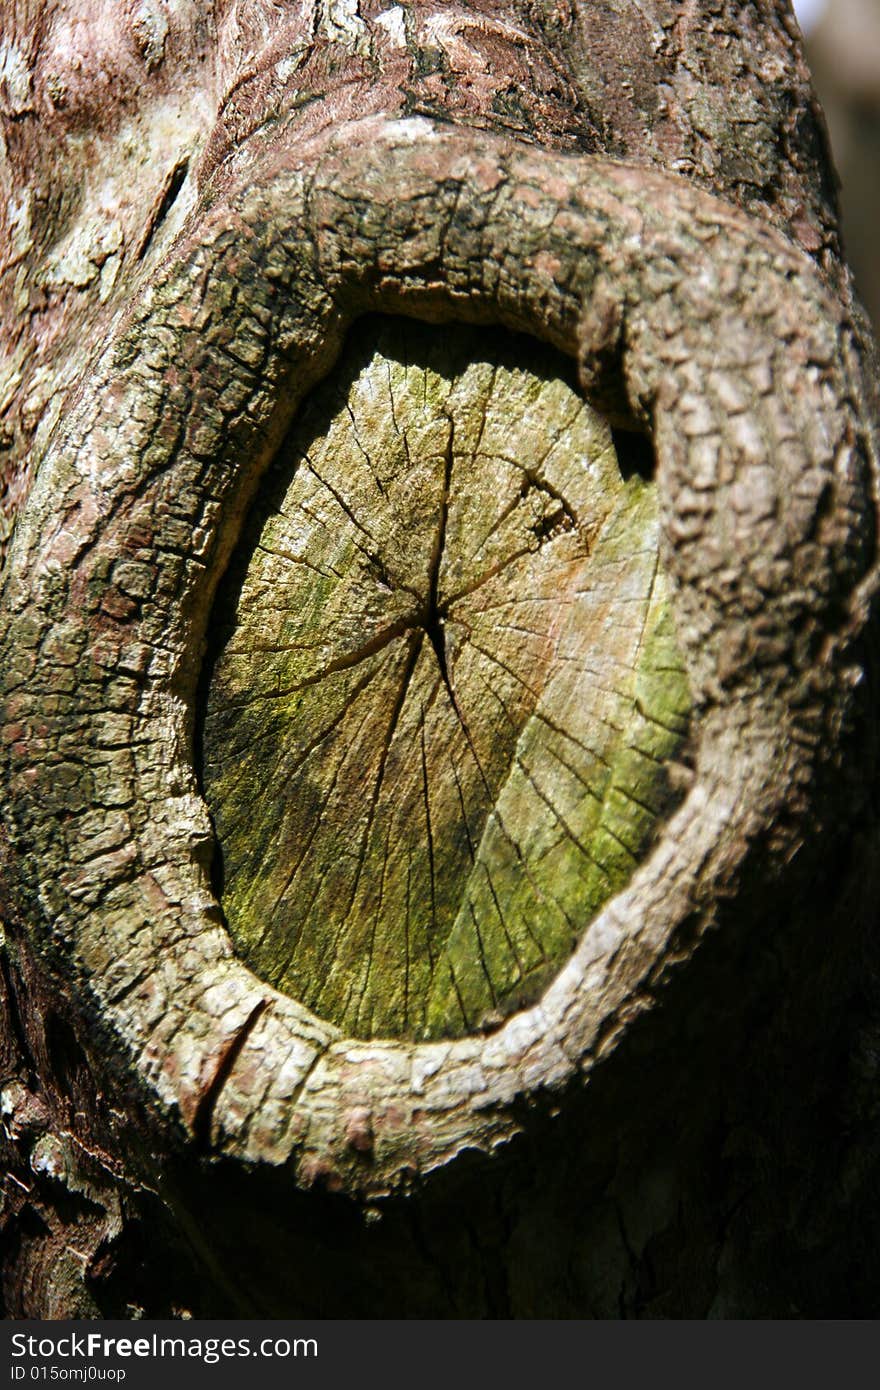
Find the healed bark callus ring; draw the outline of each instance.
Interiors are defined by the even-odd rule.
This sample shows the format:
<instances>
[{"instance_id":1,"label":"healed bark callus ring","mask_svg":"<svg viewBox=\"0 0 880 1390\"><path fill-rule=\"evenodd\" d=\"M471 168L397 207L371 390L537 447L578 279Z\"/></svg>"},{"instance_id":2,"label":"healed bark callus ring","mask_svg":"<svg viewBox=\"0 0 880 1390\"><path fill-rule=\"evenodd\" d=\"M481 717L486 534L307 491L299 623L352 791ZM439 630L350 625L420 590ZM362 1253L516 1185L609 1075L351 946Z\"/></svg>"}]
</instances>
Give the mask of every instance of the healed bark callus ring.
<instances>
[{"instance_id":1,"label":"healed bark callus ring","mask_svg":"<svg viewBox=\"0 0 880 1390\"><path fill-rule=\"evenodd\" d=\"M251 1163L290 1164L298 1179L371 1197L398 1188L469 1149L492 1150L521 1128L528 1107L549 1108L654 998L746 875L777 875L828 816L832 787L846 777L847 732L858 716L866 618L876 583L876 444L851 325L810 261L777 233L676 177L410 120L367 119L266 161L244 190L218 192L115 332L48 447L14 536L3 596L0 664L7 740L6 870L21 885L30 947L96 1033L95 1049L115 1083L136 1088L161 1127ZM193 772L193 708L211 599L259 480L305 392L329 371L352 319L370 310L505 326L547 341L578 361L583 390L648 430L656 458L666 568L694 705L696 768L691 790L627 885L584 927L578 947L539 1000L484 1034L431 1043L352 1039L259 979L234 954L210 885L212 827Z\"/></svg>"}]
</instances>

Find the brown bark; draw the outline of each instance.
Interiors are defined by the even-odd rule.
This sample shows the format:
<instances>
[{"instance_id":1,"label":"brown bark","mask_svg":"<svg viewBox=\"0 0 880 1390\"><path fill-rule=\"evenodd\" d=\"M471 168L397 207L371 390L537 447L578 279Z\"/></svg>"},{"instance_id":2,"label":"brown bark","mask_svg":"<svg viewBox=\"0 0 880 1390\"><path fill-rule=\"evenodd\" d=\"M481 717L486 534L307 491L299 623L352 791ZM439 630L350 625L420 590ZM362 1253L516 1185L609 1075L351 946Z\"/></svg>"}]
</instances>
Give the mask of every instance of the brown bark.
<instances>
[{"instance_id":1,"label":"brown bark","mask_svg":"<svg viewBox=\"0 0 880 1390\"><path fill-rule=\"evenodd\" d=\"M872 912L876 541L876 388L870 347L841 256L824 132L785 0L526 5L167 6L147 0L104 18L101 5L15 5L3 38L7 258L3 273L7 544L0 641L5 769L3 843L7 1305L13 1316L143 1309L429 1316L824 1315L871 1312L877 1225L873 1082ZM261 979L233 953L211 879L214 834L193 764L198 682L217 584L300 401L331 368L352 322L366 311L497 326L544 341L576 361L580 388L623 432L644 431L654 448L664 563L693 706L693 768L626 888L578 922L578 944L535 1002L452 1039L354 1039ZM170 1252L183 1251L176 1283L166 1280Z\"/></svg>"}]
</instances>

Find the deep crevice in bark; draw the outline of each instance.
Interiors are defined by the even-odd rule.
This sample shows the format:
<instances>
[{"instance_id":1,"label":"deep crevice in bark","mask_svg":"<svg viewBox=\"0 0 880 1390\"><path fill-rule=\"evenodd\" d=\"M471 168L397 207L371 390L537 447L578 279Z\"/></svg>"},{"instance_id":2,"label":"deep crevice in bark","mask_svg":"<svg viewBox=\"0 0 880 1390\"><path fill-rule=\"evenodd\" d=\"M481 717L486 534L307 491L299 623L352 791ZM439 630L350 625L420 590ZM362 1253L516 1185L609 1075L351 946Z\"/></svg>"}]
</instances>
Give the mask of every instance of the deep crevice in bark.
<instances>
[{"instance_id":1,"label":"deep crevice in bark","mask_svg":"<svg viewBox=\"0 0 880 1390\"><path fill-rule=\"evenodd\" d=\"M655 475L656 461L651 441L645 433L621 429L611 425L611 434L621 473L626 480L636 475L649 482Z\"/></svg>"}]
</instances>

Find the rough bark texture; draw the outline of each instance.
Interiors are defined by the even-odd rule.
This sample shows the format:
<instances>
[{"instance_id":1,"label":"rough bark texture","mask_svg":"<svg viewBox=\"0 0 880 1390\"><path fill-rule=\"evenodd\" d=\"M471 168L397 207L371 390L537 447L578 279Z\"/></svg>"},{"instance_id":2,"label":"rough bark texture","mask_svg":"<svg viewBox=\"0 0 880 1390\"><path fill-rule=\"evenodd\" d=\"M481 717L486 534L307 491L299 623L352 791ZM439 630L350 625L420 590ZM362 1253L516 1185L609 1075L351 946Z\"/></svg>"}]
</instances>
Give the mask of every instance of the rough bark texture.
<instances>
[{"instance_id":1,"label":"rough bark texture","mask_svg":"<svg viewBox=\"0 0 880 1390\"><path fill-rule=\"evenodd\" d=\"M8 257L3 275L8 535L2 597L3 833L7 1306L14 1315L120 1310L497 1316L791 1315L873 1312L878 1224L872 921L877 447L874 360L839 251L832 179L794 23L784 0L525 5L165 5L147 0L102 17L100 5L16 5L2 40ZM499 935L497 963L475 976L490 908L461 878L488 861L509 879L510 903L536 881L546 842L597 857L575 820L588 814L535 722L611 764L640 750L633 719L670 728L655 758L669 800L617 770L610 783L652 818L626 865L602 898L566 860L516 918L541 936L555 892L567 923L525 1000L521 941ZM352 806L356 869L310 920L311 902L344 853L346 792L325 834L299 779L281 863L269 850L279 755L296 775L336 697L304 698L373 659L399 666L371 696L365 818ZM445 381L397 448L367 424L364 483L312 391L327 374L358 435L357 319L377 312L472 329L385 328L384 376L410 336L443 359ZM555 622L500 653L513 678L478 709L475 629L486 567L521 611L552 587ZM554 427L570 448L583 413L547 347L572 360L579 388L615 428L619 451L593 496L570 458L549 459ZM428 929L416 1012L397 965L413 874L448 898L446 974ZM523 375L507 438L483 449L469 386L480 361ZM244 872L249 889L290 907L275 940L306 953L302 971L251 950L233 890ZM255 851L222 779L238 738L267 790L268 821ZM626 647L627 601L650 617L655 590L639 581L644 553L670 594L663 659ZM229 714L261 683L293 701L268 733ZM638 683L683 666L688 693L663 720ZM620 746L596 745L590 702L607 675ZM589 613L610 557L620 581L601 642ZM319 799L331 796L360 724L316 774ZM304 864L311 896L284 887L313 828L320 850ZM284 661L253 661L274 604L284 626L267 637ZM516 421L545 388L555 403L536 416L517 446ZM656 481L625 477L645 461L632 432L651 441ZM615 534L606 519L637 495L646 509ZM478 727L494 697L511 727ZM330 916L335 955L313 945ZM457 783L462 816L442 806Z\"/></svg>"}]
</instances>

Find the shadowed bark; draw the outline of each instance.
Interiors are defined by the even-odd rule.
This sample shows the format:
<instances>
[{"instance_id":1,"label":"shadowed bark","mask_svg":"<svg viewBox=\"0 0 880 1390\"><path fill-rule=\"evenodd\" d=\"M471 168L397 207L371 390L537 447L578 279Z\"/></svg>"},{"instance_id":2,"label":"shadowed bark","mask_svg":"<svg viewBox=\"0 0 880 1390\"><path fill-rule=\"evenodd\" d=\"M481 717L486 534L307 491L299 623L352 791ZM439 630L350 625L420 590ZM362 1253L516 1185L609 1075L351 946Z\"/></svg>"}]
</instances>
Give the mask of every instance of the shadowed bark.
<instances>
[{"instance_id":1,"label":"shadowed bark","mask_svg":"<svg viewBox=\"0 0 880 1390\"><path fill-rule=\"evenodd\" d=\"M872 347L841 259L825 137L786 0L530 5L124 5L110 18L84 3L14 6L3 36L7 256L2 278L7 542L2 594L4 1038L6 1301L12 1315L159 1312L448 1316L791 1316L872 1312L877 1240L873 968L876 388Z\"/></svg>"}]
</instances>

